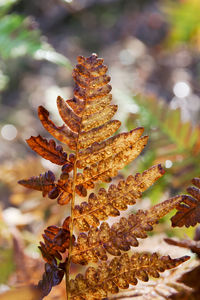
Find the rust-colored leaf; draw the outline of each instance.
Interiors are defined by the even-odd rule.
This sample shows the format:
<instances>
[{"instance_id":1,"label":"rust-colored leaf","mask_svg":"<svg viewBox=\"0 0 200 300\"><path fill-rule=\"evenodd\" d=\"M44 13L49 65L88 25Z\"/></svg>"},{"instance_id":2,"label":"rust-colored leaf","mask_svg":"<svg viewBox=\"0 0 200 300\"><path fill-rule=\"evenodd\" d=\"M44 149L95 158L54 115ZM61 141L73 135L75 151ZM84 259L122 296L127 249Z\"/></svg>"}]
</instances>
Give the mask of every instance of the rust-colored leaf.
<instances>
[{"instance_id":1,"label":"rust-colored leaf","mask_svg":"<svg viewBox=\"0 0 200 300\"><path fill-rule=\"evenodd\" d=\"M91 227L87 234L83 233L80 233L74 246L72 252L72 262L85 265L91 262L97 262L98 259L103 260L107 260L107 252L112 255L116 256L120 256L122 251L128 251L131 247L137 247L139 244L138 238L142 239L147 238L147 231L151 231L153 229L153 225L157 223L159 219L160 219L167 214L179 204L182 200L181 196L176 196L154 206L148 210L144 211L140 209L136 214L132 214L127 218L121 217L119 222L115 223L110 227L108 223L102 222L99 228ZM91 216L91 222L93 221Z\"/></svg>"},{"instance_id":2,"label":"rust-colored leaf","mask_svg":"<svg viewBox=\"0 0 200 300\"><path fill-rule=\"evenodd\" d=\"M62 227L52 226L47 227L44 231L43 238L45 243L41 242L39 248L45 261L50 264L52 264L56 258L60 260L62 259L62 254L66 252L66 251L69 247L70 236L69 225L70 221L70 217L69 217L64 220Z\"/></svg>"},{"instance_id":3,"label":"rust-colored leaf","mask_svg":"<svg viewBox=\"0 0 200 300\"><path fill-rule=\"evenodd\" d=\"M40 135L36 137L31 136L31 138L27 139L27 142L31 149L33 150L44 158L51 161L51 162L59 165L63 165L67 163L67 153L64 152L62 146L56 146L56 145L55 141L51 139L52 140L47 141L47 140L43 138Z\"/></svg>"},{"instance_id":4,"label":"rust-colored leaf","mask_svg":"<svg viewBox=\"0 0 200 300\"><path fill-rule=\"evenodd\" d=\"M46 262L43 278L38 284L38 288L42 293L42 299L51 291L52 287L60 283L64 275L70 268L71 262L84 265L90 262L96 263L102 261L98 268L88 267L84 276L79 273L69 285L69 274L66 274L67 284L67 299L80 300L99 300L107 297L109 293L118 293L119 288L126 289L130 284L137 285L137 280L148 281L148 276L159 277L159 272L176 267L181 263L188 260L187 256L177 259L172 259L168 256L160 257L156 254L136 253L131 256L126 252L139 245L139 239L147 238L147 231L151 231L153 227L159 220L173 209L177 207L178 213L171 219L180 226L180 218L184 219L185 226L194 225L199 221L200 179L194 179L193 182L198 188L188 188L188 192L193 196L179 196L171 198L146 210L138 210L135 214L131 214L127 217L120 217L116 223L99 222L105 220L110 216L119 216L121 210L126 210L129 205L133 205L145 190L165 173L160 164L156 165L140 174L129 176L126 180L122 180L116 185L110 185L108 190L102 188L96 193L91 193L88 198L88 202L83 202L75 207L76 195L86 198L88 189L94 189L97 181L109 183L118 172L137 157L147 144L148 136L142 136L144 129L140 127L127 132L114 135L121 125L120 121L112 119L117 109L117 105L111 104L112 97L111 93L110 78L106 73L108 68L103 64L103 60L93 54L87 58L79 56L78 63L73 72L75 84L73 99L65 100L58 96L57 101L58 111L65 125L58 127L50 120L49 113L44 107L40 106L38 112L40 120L44 127L50 134L61 142L67 145L72 152L69 156L52 140L48 141L40 136L31 138L27 141L31 148L43 157L57 164L62 166L61 173L57 180L51 171L36 177L20 181L21 185L41 191L45 197L48 193L50 199L57 199L58 204L65 205L71 201L71 218L66 218L61 227L49 226L44 230L43 239L39 247ZM73 234L73 224L79 229L76 242ZM108 254L116 257L107 263ZM187 221L186 215L190 216Z\"/></svg>"},{"instance_id":5,"label":"rust-colored leaf","mask_svg":"<svg viewBox=\"0 0 200 300\"><path fill-rule=\"evenodd\" d=\"M122 133L112 137L105 141L99 144L100 143L95 143L90 147L84 150L79 153L79 159L77 163L78 168L83 168L87 166L88 165L99 162L99 161L104 160L113 155L123 151L124 150L128 147L135 144L141 136L145 128L139 127L127 133Z\"/></svg>"},{"instance_id":6,"label":"rust-colored leaf","mask_svg":"<svg viewBox=\"0 0 200 300\"><path fill-rule=\"evenodd\" d=\"M73 111L64 99L59 96L57 99L57 104L60 116L61 116L63 120L66 124L72 131L76 132L76 133L80 131L81 118L73 112Z\"/></svg>"},{"instance_id":7,"label":"rust-colored leaf","mask_svg":"<svg viewBox=\"0 0 200 300\"><path fill-rule=\"evenodd\" d=\"M126 210L128 207L128 205L134 205L137 199L141 197L141 193L147 189L157 180L165 173L161 165L156 165L145 171L141 174L138 173L134 176L130 176L125 180L119 182L117 186L115 185L110 185L108 191L102 188L99 191L97 196L93 193L89 195L88 202L83 202L75 207L74 214L74 224L82 231L88 231L91 226L97 227L100 220L106 220L110 216L119 216L120 214L119 210Z\"/></svg>"},{"instance_id":8,"label":"rust-colored leaf","mask_svg":"<svg viewBox=\"0 0 200 300\"><path fill-rule=\"evenodd\" d=\"M92 128L91 130L87 131L82 131L79 137L79 144L81 149L84 149L96 142L101 142L101 141L106 139L112 135L118 130L121 125L121 122L117 120L112 120L98 127Z\"/></svg>"},{"instance_id":9,"label":"rust-colored leaf","mask_svg":"<svg viewBox=\"0 0 200 300\"><path fill-rule=\"evenodd\" d=\"M49 294L51 290L54 286L59 285L63 278L64 274L64 270L60 268L57 265L56 261L54 260L55 261L51 264L47 263L45 265L45 272L44 272L42 280L40 280L37 287L40 292L41 292L42 296L40 299L40 300L42 299Z\"/></svg>"},{"instance_id":10,"label":"rust-colored leaf","mask_svg":"<svg viewBox=\"0 0 200 300\"><path fill-rule=\"evenodd\" d=\"M115 294L118 293L119 289L127 289L129 286L129 284L136 285L138 281L138 279L144 281L148 281L150 276L157 278L160 276L159 273L176 267L190 258L185 256L175 259L173 259L169 256L163 256L159 257L156 253L152 254L146 253L135 253L130 257L125 252L120 258L116 258L112 259L110 263L103 263L98 266L98 268L90 267L86 270L85 275L78 274L75 279L70 281L70 289L72 296L71 298L74 300L87 300L102 299L107 297L109 293Z\"/></svg>"},{"instance_id":11,"label":"rust-colored leaf","mask_svg":"<svg viewBox=\"0 0 200 300\"><path fill-rule=\"evenodd\" d=\"M180 227L184 226L188 227L190 226L194 226L198 223L200 223L200 178L193 178L192 183L196 186L191 186L187 188L187 192L192 196L187 195L183 195L182 197L183 199L182 203L181 203L176 207L178 211L171 219L173 228L177 226Z\"/></svg>"},{"instance_id":12,"label":"rust-colored leaf","mask_svg":"<svg viewBox=\"0 0 200 300\"><path fill-rule=\"evenodd\" d=\"M43 195L44 196L45 196L51 191L55 188L55 177L53 173L54 172L49 171L44 174L40 174L39 176L35 177L31 177L30 179L24 180L20 180L18 183L28 188L34 189L35 190L42 191Z\"/></svg>"},{"instance_id":13,"label":"rust-colored leaf","mask_svg":"<svg viewBox=\"0 0 200 300\"><path fill-rule=\"evenodd\" d=\"M73 150L76 149L77 141L77 134L64 125L60 127L57 127L49 118L49 113L44 107L40 106L38 109L38 115L42 124L47 131L54 137L65 144L70 148Z\"/></svg>"},{"instance_id":14,"label":"rust-colored leaf","mask_svg":"<svg viewBox=\"0 0 200 300\"><path fill-rule=\"evenodd\" d=\"M128 147L122 151L111 157L106 158L108 159L102 160L98 163L94 164L91 166L84 169L82 174L80 173L78 174L77 179L77 183L80 184L85 184L89 181L106 181L108 177L113 177L117 175L118 171L124 167L138 156L146 145L147 143L148 138L149 137L145 136L141 138L135 143L135 144Z\"/></svg>"}]
</instances>

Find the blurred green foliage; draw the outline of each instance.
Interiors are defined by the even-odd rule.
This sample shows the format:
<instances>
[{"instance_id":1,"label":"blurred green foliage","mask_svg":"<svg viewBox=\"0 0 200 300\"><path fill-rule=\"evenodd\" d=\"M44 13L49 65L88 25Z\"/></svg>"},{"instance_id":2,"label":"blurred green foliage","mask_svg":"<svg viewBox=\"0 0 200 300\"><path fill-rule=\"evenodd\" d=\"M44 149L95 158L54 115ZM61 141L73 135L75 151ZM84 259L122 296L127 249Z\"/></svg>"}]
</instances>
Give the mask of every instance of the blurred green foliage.
<instances>
[{"instance_id":1,"label":"blurred green foliage","mask_svg":"<svg viewBox=\"0 0 200 300\"><path fill-rule=\"evenodd\" d=\"M183 43L187 43L189 42L195 46L200 49L200 0L187 0L171 1L166 0L162 6L162 10L166 13L170 24L170 33L167 40L167 44L170 46L175 46L179 45Z\"/></svg>"},{"instance_id":2,"label":"blurred green foliage","mask_svg":"<svg viewBox=\"0 0 200 300\"><path fill-rule=\"evenodd\" d=\"M44 59L53 63L64 66L71 69L71 65L68 59L60 53L56 52L54 48L47 42L45 37L41 35L40 30L34 28L35 26L34 21L30 17L26 17L15 13L7 14L13 5L18 1L16 0L9 0L7 1L1 1L0 6L0 90L6 89L5 88L9 78L5 75L1 69L2 62L6 63L7 59L15 59L20 56L24 56L28 55L33 57L35 59L40 60Z\"/></svg>"},{"instance_id":3,"label":"blurred green foliage","mask_svg":"<svg viewBox=\"0 0 200 300\"><path fill-rule=\"evenodd\" d=\"M10 275L15 269L13 262L13 250L11 249L4 249L0 248L0 262L1 266L0 279L0 284L5 283L6 283Z\"/></svg>"}]
</instances>

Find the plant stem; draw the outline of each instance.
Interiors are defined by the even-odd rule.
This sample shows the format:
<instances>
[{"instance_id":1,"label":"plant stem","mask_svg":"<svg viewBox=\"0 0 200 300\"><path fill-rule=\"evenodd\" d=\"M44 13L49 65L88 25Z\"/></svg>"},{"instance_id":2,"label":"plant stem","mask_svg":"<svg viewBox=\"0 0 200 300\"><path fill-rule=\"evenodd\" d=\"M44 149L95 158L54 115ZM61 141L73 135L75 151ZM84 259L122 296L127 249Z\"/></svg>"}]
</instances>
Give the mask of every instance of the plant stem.
<instances>
[{"instance_id":1,"label":"plant stem","mask_svg":"<svg viewBox=\"0 0 200 300\"><path fill-rule=\"evenodd\" d=\"M66 267L66 288L67 300L71 299L70 298L70 287L69 283L70 267L71 257L73 238L73 223L74 215L75 197L76 177L77 175L77 165L78 148L77 146L76 153L76 159L74 163L73 174L73 181L72 192L71 209L71 214L70 231L70 242L69 246L68 259Z\"/></svg>"}]
</instances>

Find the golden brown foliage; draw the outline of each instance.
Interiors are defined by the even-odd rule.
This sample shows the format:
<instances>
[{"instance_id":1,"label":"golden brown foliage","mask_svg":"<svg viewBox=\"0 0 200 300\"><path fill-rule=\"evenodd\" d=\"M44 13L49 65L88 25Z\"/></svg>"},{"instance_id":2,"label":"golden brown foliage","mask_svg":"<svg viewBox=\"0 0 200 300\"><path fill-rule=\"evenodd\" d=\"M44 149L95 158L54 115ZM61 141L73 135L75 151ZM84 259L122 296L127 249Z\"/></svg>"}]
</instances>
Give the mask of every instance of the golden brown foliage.
<instances>
[{"instance_id":1,"label":"golden brown foliage","mask_svg":"<svg viewBox=\"0 0 200 300\"><path fill-rule=\"evenodd\" d=\"M62 260L62 253L66 252L67 249L69 249L70 232L69 229L70 217L69 217L64 220L62 227L58 227L53 225L46 228L43 235L44 243L40 241L40 245L39 248L45 261L51 264L56 257L58 260Z\"/></svg>"},{"instance_id":2,"label":"golden brown foliage","mask_svg":"<svg viewBox=\"0 0 200 300\"><path fill-rule=\"evenodd\" d=\"M79 234L77 241L74 245L72 252L72 262L82 264L84 265L91 261L92 262L97 262L98 259L103 260L107 260L107 252L112 255L116 256L120 256L122 251L126 251L130 250L131 246L136 248L139 244L137 238L141 238L143 239L147 237L146 231L150 231L153 229L153 225L158 222L158 220L171 211L181 200L181 196L177 196L154 206L146 211L140 210L135 214L131 214L128 218L122 217L118 223L115 223L110 227L108 223L102 222L99 228L91 227L88 234L82 233Z\"/></svg>"},{"instance_id":3,"label":"golden brown foliage","mask_svg":"<svg viewBox=\"0 0 200 300\"><path fill-rule=\"evenodd\" d=\"M174 227L176 226L181 227L185 225L186 227L193 226L200 222L200 178L194 178L193 177L192 182L195 186L191 186L187 188L187 192L192 196L186 195L182 196L183 200L181 204L180 202L177 207L176 207L178 211L171 219L172 223L173 228Z\"/></svg>"},{"instance_id":4,"label":"golden brown foliage","mask_svg":"<svg viewBox=\"0 0 200 300\"><path fill-rule=\"evenodd\" d=\"M134 205L137 199L141 197L142 193L147 189L158 179L164 174L164 170L160 165L156 165L145 171L141 174L138 173L134 176L130 175L127 179L119 182L117 186L112 184L109 187L108 191L102 188L98 192L98 196L93 193L89 194L88 202L83 202L79 205L75 206L74 213L74 223L80 231L88 231L91 226L96 227L100 224L100 220L106 220L110 216L120 216L120 210L126 210L128 207L128 205Z\"/></svg>"},{"instance_id":5,"label":"golden brown foliage","mask_svg":"<svg viewBox=\"0 0 200 300\"><path fill-rule=\"evenodd\" d=\"M90 300L101 299L107 297L108 292L114 294L118 293L119 289L127 289L129 286L129 284L136 285L138 281L137 279L144 281L148 281L149 275L155 278L159 278L159 272L163 272L167 269L170 269L176 267L180 264L189 259L189 257L185 256L181 258L175 259L171 259L170 256L165 256L159 257L156 253L152 254L144 253L145 254L138 253L134 253L130 258L128 254L124 254L119 258L113 258L109 264L105 263L100 264L98 268L90 267L86 269L85 276L78 274L75 280L70 280L70 288L73 300Z\"/></svg>"},{"instance_id":6,"label":"golden brown foliage","mask_svg":"<svg viewBox=\"0 0 200 300\"><path fill-rule=\"evenodd\" d=\"M102 299L110 293L118 293L119 288L128 288L129 284L137 284L137 279L148 281L148 276L159 277L159 273L177 266L188 259L186 256L172 260L169 256L160 257L156 254L124 253L139 244L138 238L147 238L146 231L150 231L158 220L175 208L184 200L183 196L174 197L154 206L147 210L138 210L137 214L132 214L127 217L121 217L119 221L110 226L107 222L99 223L111 216L119 216L121 210L126 210L129 205L134 205L142 193L164 174L163 168L159 165L155 165L144 172L120 181L117 185L110 185L108 189L100 188L97 194L91 193L87 200L75 206L76 194L86 198L88 189L93 189L97 181L109 183L118 171L135 159L141 152L147 143L148 137L142 136L144 129L140 127L132 130L114 135L120 126L120 122L116 120L111 120L117 110L117 105L110 105L112 98L111 94L110 77L106 75L107 69L102 60L94 54L87 58L78 56L78 63L73 72L75 83L74 95L72 99L66 101L60 97L57 98L57 107L64 124L58 128L49 118L49 113L44 107L40 106L38 112L40 120L45 129L55 138L66 145L66 151L73 151L69 155L64 152L62 146L57 146L53 140L48 141L40 136L27 139L28 146L46 159L63 167L58 180L50 170L42 175L25 180L21 180L19 183L29 188L42 191L43 195L57 200L60 205L71 204L71 219L67 217L61 227L49 226L43 234L44 242L39 247L46 262L44 275L38 286L42 293L42 297L46 296L50 291L52 287L60 283L65 272L66 277L67 299ZM96 268L90 267L86 270L85 276L78 274L75 280L69 281L70 262L85 264L91 261L96 262L103 261ZM74 224L79 230L76 241L74 235ZM110 262L105 262L108 258L107 253L117 257L113 258Z\"/></svg>"}]
</instances>

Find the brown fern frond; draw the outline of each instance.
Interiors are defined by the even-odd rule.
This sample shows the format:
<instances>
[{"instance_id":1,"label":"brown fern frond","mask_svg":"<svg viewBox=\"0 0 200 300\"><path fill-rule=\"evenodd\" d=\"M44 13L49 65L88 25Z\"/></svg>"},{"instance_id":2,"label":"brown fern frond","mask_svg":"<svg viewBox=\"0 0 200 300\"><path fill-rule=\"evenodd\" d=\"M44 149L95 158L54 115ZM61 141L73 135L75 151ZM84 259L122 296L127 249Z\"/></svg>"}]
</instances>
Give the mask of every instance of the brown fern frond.
<instances>
[{"instance_id":1,"label":"brown fern frond","mask_svg":"<svg viewBox=\"0 0 200 300\"><path fill-rule=\"evenodd\" d=\"M99 300L106 297L108 293L118 293L119 288L128 288L129 284L137 285L137 278L144 281L148 281L148 275L158 278L159 273L177 266L188 259L186 256L178 259L172 259L168 256L159 257L155 254L140 254L136 253L131 256L122 252L130 250L131 246L136 247L139 243L138 239L147 237L147 231L151 231L154 225L165 215L173 209L179 207L181 202L185 201L185 196L174 197L154 206L147 210L140 210L128 217L121 217L119 221L110 226L106 221L100 225L100 221L105 220L110 216L120 216L120 210L128 209L128 205L133 205L145 190L165 173L160 165L156 165L140 174L130 176L125 180L120 181L118 185L111 185L107 191L103 188L99 190L97 195L91 193L88 198L88 202L83 202L75 208L76 194L86 198L88 189L94 189L96 181L110 182L120 169L127 165L139 155L147 143L148 137L142 136L144 129L140 127L125 133L114 135L121 125L120 121L112 119L117 110L117 106L111 104L112 97L110 93L112 87L108 84L111 78L106 74L107 68L95 53L88 58L78 56L78 63L73 72L73 76L75 83L74 95L72 99L66 101L60 97L57 98L57 107L64 124L58 127L49 119L49 113L44 107L40 106L38 112L40 120L45 129L54 137L67 146L68 150L73 152L68 156L61 146L57 146L53 140L48 141L40 136L30 138L27 142L30 147L44 158L63 167L57 180L51 171L42 175L25 180L21 180L19 183L29 188L42 191L43 195L53 199L57 198L59 204L64 205L71 201L71 218L67 217L61 227L50 226L45 229L43 236L44 242L41 242L39 247L46 262L46 269L42 280L38 286L44 298L53 286L59 284L65 272L66 282L67 299L80 300ZM78 274L74 280L69 285L71 262L84 265L90 262L106 261L109 254L116 256L110 263L103 262L96 269L91 267L86 270L85 276ZM79 233L76 242L74 235L74 224L80 231L89 231Z\"/></svg>"},{"instance_id":2,"label":"brown fern frond","mask_svg":"<svg viewBox=\"0 0 200 300\"><path fill-rule=\"evenodd\" d=\"M43 297L47 296L50 292L53 286L59 285L62 280L65 273L63 269L63 268L62 264L57 265L55 258L51 264L47 263L45 265L45 272L44 272L42 280L40 280L37 287L41 294L41 295L39 299L43 299Z\"/></svg>"},{"instance_id":3,"label":"brown fern frond","mask_svg":"<svg viewBox=\"0 0 200 300\"><path fill-rule=\"evenodd\" d=\"M171 218L173 228L177 226L180 227L184 226L188 227L190 226L194 226L198 223L200 223L200 178L194 178L193 177L192 182L195 186L191 186L187 188L187 192L192 196L186 195L182 195L183 201L177 207L178 212Z\"/></svg>"},{"instance_id":4,"label":"brown fern frond","mask_svg":"<svg viewBox=\"0 0 200 300\"><path fill-rule=\"evenodd\" d=\"M71 162L67 160L67 153L64 152L62 146L56 146L56 145L55 141L51 139L52 140L47 141L47 140L43 138L40 135L36 137L30 136L32 137L26 140L31 149L33 150L44 158L52 162L53 163L60 165L63 165L67 163L67 162L70 163Z\"/></svg>"},{"instance_id":5,"label":"brown fern frond","mask_svg":"<svg viewBox=\"0 0 200 300\"><path fill-rule=\"evenodd\" d=\"M138 279L144 281L148 281L150 276L157 278L160 276L159 273L172 268L176 267L190 258L185 256L175 259L173 259L169 256L163 256L159 257L156 253L151 254L147 253L134 253L131 257L126 253L119 258L112 259L110 263L101 263L97 268L91 267L87 268L84 277L82 274L78 274L75 279L70 281L70 290L73 300L89 300L102 299L108 296L109 293L115 294L118 293L119 289L127 289L129 286L129 284L136 285L138 281Z\"/></svg>"},{"instance_id":6,"label":"brown fern frond","mask_svg":"<svg viewBox=\"0 0 200 300\"><path fill-rule=\"evenodd\" d=\"M105 159L106 159L114 154L113 153L117 154L135 143L141 136L145 128L139 127L126 133L122 133L112 137L105 141L101 143L96 143L94 144L90 147L84 150L79 152L79 159L77 162L77 166L80 168L84 168L88 165L99 162L100 160Z\"/></svg>"},{"instance_id":7,"label":"brown fern frond","mask_svg":"<svg viewBox=\"0 0 200 300\"><path fill-rule=\"evenodd\" d=\"M55 259L62 260L62 254L66 252L67 249L69 249L70 237L69 225L70 223L70 217L67 217L64 221L61 227L53 226L53 225L46 228L43 235L44 242L45 243L41 242L39 248L45 261L50 264L52 264L53 263Z\"/></svg>"},{"instance_id":8,"label":"brown fern frond","mask_svg":"<svg viewBox=\"0 0 200 300\"><path fill-rule=\"evenodd\" d=\"M89 181L97 181L99 180L104 181L104 178L111 177L113 177L117 175L117 171L121 169L135 159L141 152L146 145L147 143L148 138L149 137L145 136L136 141L134 144L129 146L122 151L113 156L108 157L107 159L103 159L98 163L94 164L89 167L84 168L83 173L79 173L79 176L77 176L77 183L79 184L83 184L83 185Z\"/></svg>"},{"instance_id":9,"label":"brown fern frond","mask_svg":"<svg viewBox=\"0 0 200 300\"><path fill-rule=\"evenodd\" d=\"M150 231L153 229L153 225L157 223L159 219L160 219L168 213L178 205L182 200L182 196L176 196L154 206L148 210L144 211L140 210L135 214L131 214L128 218L122 217L118 223L114 223L111 228L107 222L102 223L99 228L91 227L87 234L85 233L80 233L78 237L76 242L73 247L72 254L72 262L84 265L90 262L97 262L99 259L104 261L108 259L107 252L112 255L116 256L120 256L122 251L126 251L130 250L131 246L136 247L139 245L139 241L136 239L140 238L143 239L147 237L146 231Z\"/></svg>"},{"instance_id":10,"label":"brown fern frond","mask_svg":"<svg viewBox=\"0 0 200 300\"><path fill-rule=\"evenodd\" d=\"M72 197L73 181L68 174L73 168L75 162L76 168L83 169L82 173L78 173L75 179L75 190L78 195L84 197L87 195L87 189L92 189L96 181L110 182L112 177L117 175L118 171L128 164L138 156L146 145L148 138L147 136L141 137L144 129L139 127L127 133L123 133L110 137L117 131L121 124L118 120L111 120L117 110L117 106L110 104L112 98L110 92L112 87L108 84L110 77L106 75L107 67L103 64L103 60L99 58L94 54L88 58L78 57L78 64L74 70L73 75L75 82L74 97L66 101L60 97L57 98L57 104L60 115L65 124L63 126L57 127L49 118L49 113L44 107L40 106L38 110L38 114L41 122L46 130L53 136L71 149L75 151L75 155L67 156L61 148L56 147L52 139L48 142L39 136L30 138L27 142L32 149L45 158L57 164L70 167L68 171L64 170L59 181L56 184L56 193L58 197L58 203L62 205L67 204Z\"/></svg>"},{"instance_id":11,"label":"brown fern frond","mask_svg":"<svg viewBox=\"0 0 200 300\"><path fill-rule=\"evenodd\" d=\"M35 190L42 191L43 196L45 196L55 188L55 177L53 173L54 172L49 171L45 173L35 177L32 177L26 180L20 180L18 183L28 188L34 189Z\"/></svg>"},{"instance_id":12,"label":"brown fern frond","mask_svg":"<svg viewBox=\"0 0 200 300\"><path fill-rule=\"evenodd\" d=\"M88 202L83 202L79 205L76 205L74 211L74 223L80 231L88 231L91 226L95 227L99 226L101 220L106 220L110 216L120 216L120 210L126 210L128 207L128 205L134 205L137 199L141 197L142 193L147 189L157 180L164 174L164 170L160 165L156 165L143 172L142 174L138 173L134 176L130 176L125 180L120 181L117 186L112 184L107 191L102 187L98 192L98 196L93 193L89 194Z\"/></svg>"},{"instance_id":13,"label":"brown fern frond","mask_svg":"<svg viewBox=\"0 0 200 300\"><path fill-rule=\"evenodd\" d=\"M48 193L48 197L51 199L56 199L57 197L57 201L60 205L64 205L66 204L70 201L72 196L71 192L72 188L72 179L69 179L69 173L73 167L74 166L70 163L66 163L62 168L62 173L58 181L55 180L55 176L53 172L49 171L44 174L40 174L39 176L33 177L30 178L26 180L22 180L18 181L18 183L28 188L34 189L35 190L42 191L43 197L45 197Z\"/></svg>"}]
</instances>

